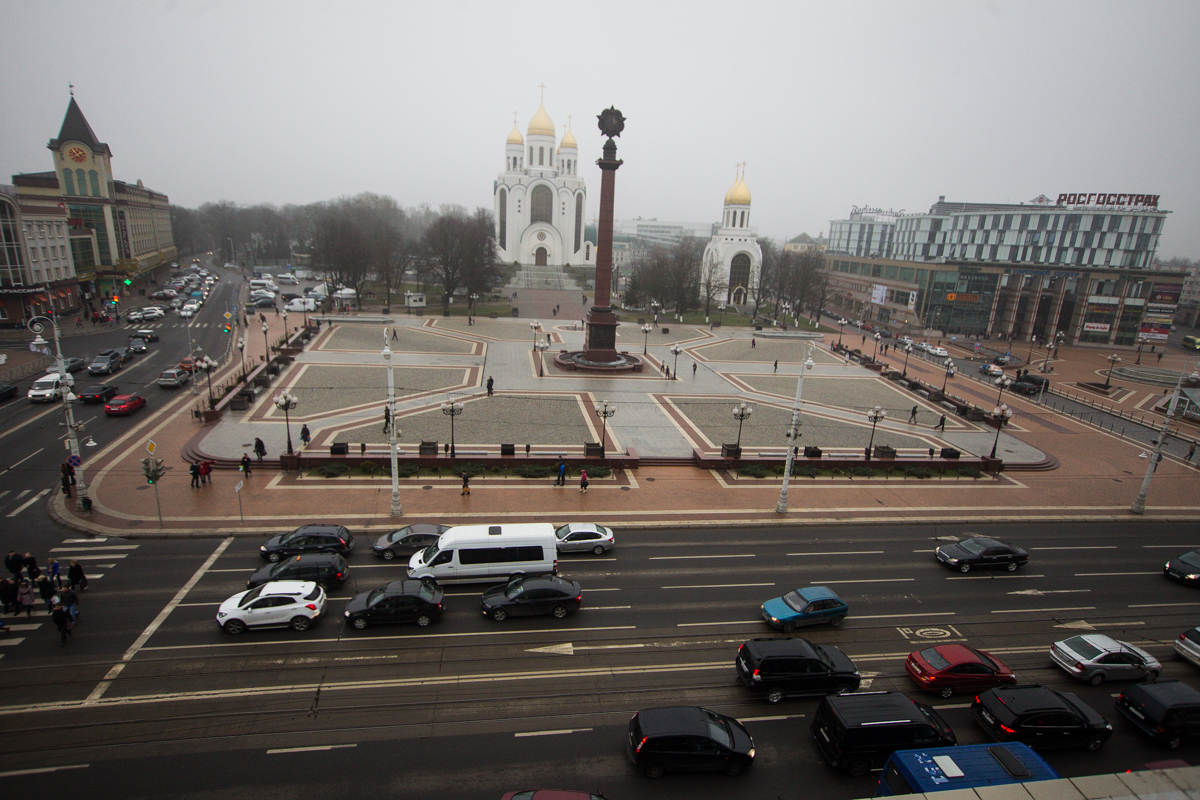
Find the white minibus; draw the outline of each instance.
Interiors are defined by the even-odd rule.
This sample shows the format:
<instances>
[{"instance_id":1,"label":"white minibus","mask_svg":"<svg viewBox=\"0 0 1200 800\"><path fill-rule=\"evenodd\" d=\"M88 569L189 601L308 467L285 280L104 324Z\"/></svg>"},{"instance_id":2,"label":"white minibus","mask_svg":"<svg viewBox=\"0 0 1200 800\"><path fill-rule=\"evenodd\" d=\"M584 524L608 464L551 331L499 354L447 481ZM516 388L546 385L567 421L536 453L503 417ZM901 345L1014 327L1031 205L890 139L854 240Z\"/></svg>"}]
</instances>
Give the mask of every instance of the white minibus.
<instances>
[{"instance_id":1,"label":"white minibus","mask_svg":"<svg viewBox=\"0 0 1200 800\"><path fill-rule=\"evenodd\" d=\"M453 527L441 534L436 543L414 554L409 561L408 576L414 579L432 578L438 582L504 582L515 576L557 574L557 546L553 525L546 523L463 526Z\"/></svg>"}]
</instances>

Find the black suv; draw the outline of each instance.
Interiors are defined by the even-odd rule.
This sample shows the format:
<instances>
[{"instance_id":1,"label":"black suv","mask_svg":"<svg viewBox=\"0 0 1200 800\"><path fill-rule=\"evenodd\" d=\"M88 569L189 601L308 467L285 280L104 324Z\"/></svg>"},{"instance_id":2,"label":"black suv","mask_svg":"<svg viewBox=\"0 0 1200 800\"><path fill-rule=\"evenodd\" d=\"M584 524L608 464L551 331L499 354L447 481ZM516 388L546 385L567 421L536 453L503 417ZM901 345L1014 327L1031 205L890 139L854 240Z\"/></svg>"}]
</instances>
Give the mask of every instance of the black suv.
<instances>
[{"instance_id":1,"label":"black suv","mask_svg":"<svg viewBox=\"0 0 1200 800\"><path fill-rule=\"evenodd\" d=\"M110 374L120 369L123 362L122 355L116 350L110 349L102 351L96 355L88 368L89 374Z\"/></svg>"},{"instance_id":2,"label":"black suv","mask_svg":"<svg viewBox=\"0 0 1200 800\"><path fill-rule=\"evenodd\" d=\"M104 402L116 396L118 389L117 384L99 384L88 387L77 395L80 401L84 403L97 403Z\"/></svg>"},{"instance_id":3,"label":"black suv","mask_svg":"<svg viewBox=\"0 0 1200 800\"><path fill-rule=\"evenodd\" d=\"M352 551L354 538L345 527L338 525L304 525L290 532L271 537L260 549L260 555L273 563L287 556L306 553L333 552L347 555Z\"/></svg>"},{"instance_id":4,"label":"black suv","mask_svg":"<svg viewBox=\"0 0 1200 800\"><path fill-rule=\"evenodd\" d=\"M802 638L790 639L759 638L745 642L739 650L735 665L739 682L775 704L786 696L824 694L852 692L858 689L861 677L851 660L839 648L814 644Z\"/></svg>"},{"instance_id":5,"label":"black suv","mask_svg":"<svg viewBox=\"0 0 1200 800\"><path fill-rule=\"evenodd\" d=\"M1103 717L1074 694L1056 691L1039 685L1023 685L994 688L978 694L970 708L976 721L994 740L1021 742L1039 750L1057 748L1083 748L1089 751L1098 750L1112 734L1112 726Z\"/></svg>"},{"instance_id":6,"label":"black suv","mask_svg":"<svg viewBox=\"0 0 1200 800\"><path fill-rule=\"evenodd\" d=\"M1116 700L1116 707L1131 723L1152 739L1170 749L1178 748L1185 738L1200 737L1200 692L1190 686L1179 681L1158 682L1137 684L1125 690Z\"/></svg>"},{"instance_id":7,"label":"black suv","mask_svg":"<svg viewBox=\"0 0 1200 800\"><path fill-rule=\"evenodd\" d=\"M755 753L752 737L742 724L735 719L701 707L680 706L647 709L638 712L631 719L628 726L627 753L631 761L646 777L657 778L669 771L721 771L730 776L741 774L752 765Z\"/></svg>"},{"instance_id":8,"label":"black suv","mask_svg":"<svg viewBox=\"0 0 1200 800\"><path fill-rule=\"evenodd\" d=\"M252 589L267 582L289 580L314 582L327 589L340 587L348 577L348 566L343 556L336 553L311 553L293 556L265 566L256 571L247 582L247 588Z\"/></svg>"},{"instance_id":9,"label":"black suv","mask_svg":"<svg viewBox=\"0 0 1200 800\"><path fill-rule=\"evenodd\" d=\"M423 628L442 616L444 591L432 581L409 580L396 580L372 591L356 595L347 606L344 615L351 626L358 630L364 629L370 625L406 623L414 623Z\"/></svg>"},{"instance_id":10,"label":"black suv","mask_svg":"<svg viewBox=\"0 0 1200 800\"><path fill-rule=\"evenodd\" d=\"M853 775L862 775L872 769L880 769L895 751L900 750L951 747L957 744L954 732L931 707L914 701L900 692L867 692L828 696L821 701L814 715L810 730L818 748L830 765Z\"/></svg>"}]
</instances>

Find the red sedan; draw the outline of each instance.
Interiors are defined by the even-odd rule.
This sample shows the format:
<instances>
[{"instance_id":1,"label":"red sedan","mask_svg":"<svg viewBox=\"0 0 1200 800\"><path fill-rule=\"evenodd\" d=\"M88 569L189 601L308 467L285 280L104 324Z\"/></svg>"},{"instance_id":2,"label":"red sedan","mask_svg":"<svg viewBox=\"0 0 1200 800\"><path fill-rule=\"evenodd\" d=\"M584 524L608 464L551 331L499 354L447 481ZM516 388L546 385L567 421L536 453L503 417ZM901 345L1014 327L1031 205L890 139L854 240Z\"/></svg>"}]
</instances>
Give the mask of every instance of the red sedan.
<instances>
[{"instance_id":1,"label":"red sedan","mask_svg":"<svg viewBox=\"0 0 1200 800\"><path fill-rule=\"evenodd\" d=\"M908 656L905 666L909 675L922 690L938 693L943 697L949 698L957 691L973 693L1004 685L1017 684L1016 676L1006 665L988 653L959 644L946 644L914 652Z\"/></svg>"},{"instance_id":2,"label":"red sedan","mask_svg":"<svg viewBox=\"0 0 1200 800\"><path fill-rule=\"evenodd\" d=\"M146 402L142 396L134 394L132 395L119 395L112 398L105 406L105 413L108 415L130 415L136 410L145 406Z\"/></svg>"}]
</instances>

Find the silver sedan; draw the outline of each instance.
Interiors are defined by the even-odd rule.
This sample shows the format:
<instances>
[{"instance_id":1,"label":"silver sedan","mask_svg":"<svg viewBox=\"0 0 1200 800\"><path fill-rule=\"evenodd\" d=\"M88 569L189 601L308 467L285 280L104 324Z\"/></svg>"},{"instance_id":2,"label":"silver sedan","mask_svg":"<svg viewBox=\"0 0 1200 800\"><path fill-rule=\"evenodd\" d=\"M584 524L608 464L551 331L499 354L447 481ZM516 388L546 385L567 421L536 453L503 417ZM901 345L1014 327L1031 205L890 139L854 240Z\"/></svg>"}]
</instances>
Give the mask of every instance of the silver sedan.
<instances>
[{"instance_id":1,"label":"silver sedan","mask_svg":"<svg viewBox=\"0 0 1200 800\"><path fill-rule=\"evenodd\" d=\"M1161 670L1161 664L1149 653L1132 645L1101 634L1089 634L1072 637L1055 643L1050 652L1052 661L1073 677L1097 686L1106 680L1156 680Z\"/></svg>"},{"instance_id":2,"label":"silver sedan","mask_svg":"<svg viewBox=\"0 0 1200 800\"><path fill-rule=\"evenodd\" d=\"M589 551L595 554L599 555L612 548L616 542L612 529L590 523L571 523L560 527L556 530L557 548L559 552L582 552Z\"/></svg>"}]
</instances>

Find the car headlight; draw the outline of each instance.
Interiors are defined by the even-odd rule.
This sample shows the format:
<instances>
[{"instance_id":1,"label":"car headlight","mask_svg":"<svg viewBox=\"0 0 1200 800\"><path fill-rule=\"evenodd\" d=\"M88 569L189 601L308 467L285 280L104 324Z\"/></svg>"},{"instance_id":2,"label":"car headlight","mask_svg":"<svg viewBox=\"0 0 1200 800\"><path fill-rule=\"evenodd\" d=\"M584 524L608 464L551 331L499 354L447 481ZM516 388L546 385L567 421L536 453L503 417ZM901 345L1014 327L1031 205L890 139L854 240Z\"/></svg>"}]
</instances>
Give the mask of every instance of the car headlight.
<instances>
[{"instance_id":1,"label":"car headlight","mask_svg":"<svg viewBox=\"0 0 1200 800\"><path fill-rule=\"evenodd\" d=\"M263 546L260 546L260 552L265 552L268 550L267 549L264 544Z\"/></svg>"},{"instance_id":2,"label":"car headlight","mask_svg":"<svg viewBox=\"0 0 1200 800\"><path fill-rule=\"evenodd\" d=\"M773 622L779 622L781 621L777 618L773 616L772 615L770 619L772 623Z\"/></svg>"},{"instance_id":3,"label":"car headlight","mask_svg":"<svg viewBox=\"0 0 1200 800\"><path fill-rule=\"evenodd\" d=\"M1200 579L1200 574L1189 574L1184 576L1186 579L1191 580L1195 580Z\"/></svg>"},{"instance_id":4,"label":"car headlight","mask_svg":"<svg viewBox=\"0 0 1200 800\"><path fill-rule=\"evenodd\" d=\"M348 618L350 617L350 613L347 611L345 611L344 614L345 617Z\"/></svg>"},{"instance_id":5,"label":"car headlight","mask_svg":"<svg viewBox=\"0 0 1200 800\"><path fill-rule=\"evenodd\" d=\"M217 618L222 618L228 615L227 612L219 611L218 610Z\"/></svg>"},{"instance_id":6,"label":"car headlight","mask_svg":"<svg viewBox=\"0 0 1200 800\"><path fill-rule=\"evenodd\" d=\"M959 559L947 556L946 559L947 563L955 564L959 562Z\"/></svg>"},{"instance_id":7,"label":"car headlight","mask_svg":"<svg viewBox=\"0 0 1200 800\"><path fill-rule=\"evenodd\" d=\"M752 748L748 751L748 757L752 759L755 757L755 750L756 749Z\"/></svg>"}]
</instances>

